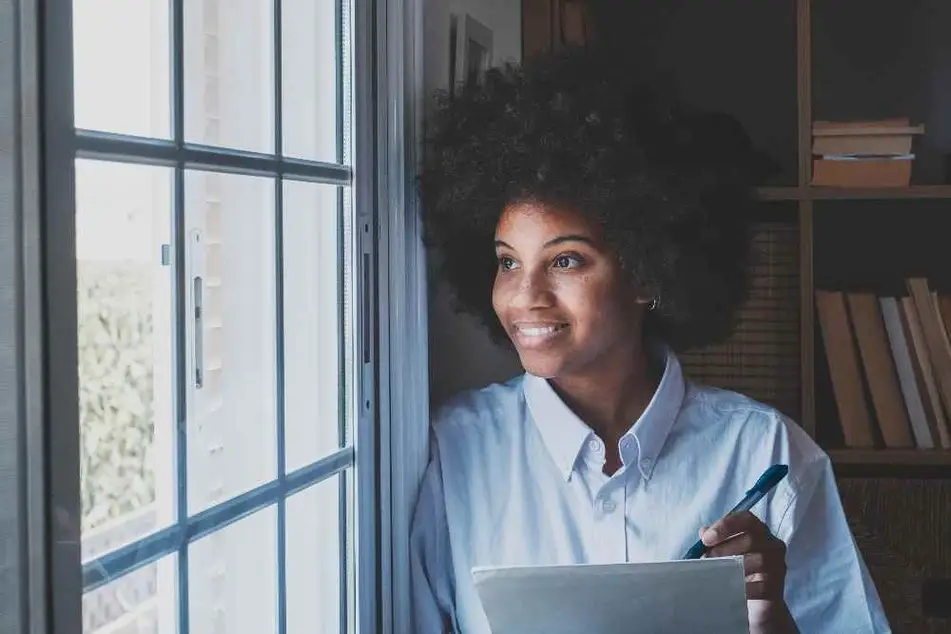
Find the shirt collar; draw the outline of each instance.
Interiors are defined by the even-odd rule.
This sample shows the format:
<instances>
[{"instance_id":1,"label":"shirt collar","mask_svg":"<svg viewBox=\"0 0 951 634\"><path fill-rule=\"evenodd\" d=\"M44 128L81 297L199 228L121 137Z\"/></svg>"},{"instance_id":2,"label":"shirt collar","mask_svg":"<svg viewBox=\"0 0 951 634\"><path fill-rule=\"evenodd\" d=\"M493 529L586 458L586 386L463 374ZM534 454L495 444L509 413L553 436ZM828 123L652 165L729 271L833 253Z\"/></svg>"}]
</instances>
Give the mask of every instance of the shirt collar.
<instances>
[{"instance_id":1,"label":"shirt collar","mask_svg":"<svg viewBox=\"0 0 951 634\"><path fill-rule=\"evenodd\" d=\"M573 413L557 394L547 380L527 373L524 380L524 393L529 410L548 450L566 480L570 478L579 457L600 453L603 458L603 449L592 429ZM649 479L659 454L683 403L685 384L680 364L675 354L667 348L659 348L665 359L665 368L659 385L647 407L622 438L620 444L621 456L625 466L636 465L645 479Z\"/></svg>"}]
</instances>

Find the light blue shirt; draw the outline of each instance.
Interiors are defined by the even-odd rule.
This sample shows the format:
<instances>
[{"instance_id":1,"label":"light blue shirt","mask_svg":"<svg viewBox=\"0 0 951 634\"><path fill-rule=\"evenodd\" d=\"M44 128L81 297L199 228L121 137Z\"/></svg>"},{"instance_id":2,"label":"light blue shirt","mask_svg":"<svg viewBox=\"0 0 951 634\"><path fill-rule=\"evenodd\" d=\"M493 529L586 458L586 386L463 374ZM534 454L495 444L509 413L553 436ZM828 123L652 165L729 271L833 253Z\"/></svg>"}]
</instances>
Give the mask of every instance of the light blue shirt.
<instances>
[{"instance_id":1,"label":"light blue shirt","mask_svg":"<svg viewBox=\"0 0 951 634\"><path fill-rule=\"evenodd\" d=\"M787 546L785 598L802 634L890 633L880 600L844 516L829 458L799 426L771 408L736 393L698 385L684 379L677 357L668 351L663 378L647 409L618 443L623 465L611 478L602 473L605 452L601 440L562 402L547 381L528 374L457 397L438 414L433 425L432 457L421 486L411 539L416 634L441 634L449 630L463 634L490 634L470 573L473 566L638 562L679 559L697 539L700 526L711 524L736 504L764 470L775 462L790 465L787 477L752 510Z\"/></svg>"}]
</instances>

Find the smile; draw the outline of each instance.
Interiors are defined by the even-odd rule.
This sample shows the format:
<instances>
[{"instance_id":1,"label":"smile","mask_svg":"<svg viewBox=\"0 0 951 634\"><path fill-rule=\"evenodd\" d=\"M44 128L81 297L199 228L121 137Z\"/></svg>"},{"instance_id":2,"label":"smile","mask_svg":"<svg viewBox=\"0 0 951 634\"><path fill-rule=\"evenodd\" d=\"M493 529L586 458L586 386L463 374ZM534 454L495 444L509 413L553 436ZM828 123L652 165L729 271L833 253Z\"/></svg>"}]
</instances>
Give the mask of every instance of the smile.
<instances>
[{"instance_id":1,"label":"smile","mask_svg":"<svg viewBox=\"0 0 951 634\"><path fill-rule=\"evenodd\" d=\"M548 342L558 336L567 329L568 324L561 323L553 324L515 324L514 331L520 343L527 346L540 345Z\"/></svg>"}]
</instances>

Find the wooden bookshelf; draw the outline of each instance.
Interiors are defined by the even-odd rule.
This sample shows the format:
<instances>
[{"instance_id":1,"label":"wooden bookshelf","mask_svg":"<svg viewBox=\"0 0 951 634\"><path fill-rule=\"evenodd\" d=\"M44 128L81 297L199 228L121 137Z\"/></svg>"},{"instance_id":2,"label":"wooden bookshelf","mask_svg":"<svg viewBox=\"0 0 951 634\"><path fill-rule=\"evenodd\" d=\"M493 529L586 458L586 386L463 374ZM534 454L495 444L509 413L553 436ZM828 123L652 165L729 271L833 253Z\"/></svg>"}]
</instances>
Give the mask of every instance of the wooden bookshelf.
<instances>
[{"instance_id":1,"label":"wooden bookshelf","mask_svg":"<svg viewBox=\"0 0 951 634\"><path fill-rule=\"evenodd\" d=\"M776 159L781 168L756 190L763 213L757 235L765 236L758 270L753 273L759 291L788 303L770 316L751 307L739 320L746 334L732 338L722 349L706 350L687 359L698 380L723 384L785 409L832 458L843 504L896 632L951 632L951 621L943 630L914 588L922 574L946 578L951 568L951 551L916 548L922 540L944 544L951 528L951 449L845 449L817 319L816 290L836 287L894 296L898 277L935 276L936 290L951 294L951 264L942 264L951 230L951 92L947 92L951 55L946 29L951 22L951 1L921 0L908 4L891 0L782 0L775 2L684 0L523 0L523 56L608 37L623 43L624 54L658 63L680 93L698 106L732 114L744 127L755 145ZM830 187L813 185L813 121L868 121L905 116L926 130L917 140L911 179L906 187ZM764 355L763 339L752 340L749 333L769 339L770 351ZM867 263L872 272L861 270L855 262Z\"/></svg>"}]
</instances>

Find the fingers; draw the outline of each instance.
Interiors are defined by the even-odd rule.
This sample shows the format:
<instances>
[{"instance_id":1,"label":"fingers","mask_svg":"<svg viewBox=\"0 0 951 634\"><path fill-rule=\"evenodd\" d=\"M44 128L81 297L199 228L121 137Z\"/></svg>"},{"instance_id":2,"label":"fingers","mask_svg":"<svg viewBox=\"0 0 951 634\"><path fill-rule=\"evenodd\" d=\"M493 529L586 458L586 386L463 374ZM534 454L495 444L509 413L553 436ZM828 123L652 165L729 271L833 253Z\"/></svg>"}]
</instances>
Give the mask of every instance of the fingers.
<instances>
[{"instance_id":1,"label":"fingers","mask_svg":"<svg viewBox=\"0 0 951 634\"><path fill-rule=\"evenodd\" d=\"M785 560L778 555L780 549L775 549L771 552L763 553L747 553L744 557L745 584L747 599L754 600L760 599L775 600L781 600L783 596L786 572Z\"/></svg>"},{"instance_id":2,"label":"fingers","mask_svg":"<svg viewBox=\"0 0 951 634\"><path fill-rule=\"evenodd\" d=\"M747 581L745 585L746 589L746 598L749 600L779 600L783 598L783 584L782 580L777 580L771 576L766 576L755 581Z\"/></svg>"},{"instance_id":3,"label":"fingers","mask_svg":"<svg viewBox=\"0 0 951 634\"><path fill-rule=\"evenodd\" d=\"M704 543L708 545L708 557L742 556L746 581L746 593L748 599L781 600L786 576L786 544L771 534L767 526L751 513L745 512L725 517L711 526L701 528L700 535Z\"/></svg>"},{"instance_id":4,"label":"fingers","mask_svg":"<svg viewBox=\"0 0 951 634\"><path fill-rule=\"evenodd\" d=\"M741 533L748 533L754 535L764 536L769 534L768 528L753 514L749 510L739 513L729 514L720 519L701 534L701 538L707 546L713 546Z\"/></svg>"},{"instance_id":5,"label":"fingers","mask_svg":"<svg viewBox=\"0 0 951 634\"><path fill-rule=\"evenodd\" d=\"M768 560L777 559L785 560L785 554L786 548L785 543L768 533L741 533L716 544L708 549L709 556L716 557L735 556L739 555L758 554L765 556Z\"/></svg>"},{"instance_id":6,"label":"fingers","mask_svg":"<svg viewBox=\"0 0 951 634\"><path fill-rule=\"evenodd\" d=\"M758 540L753 534L747 533L742 533L716 543L708 548L708 556L715 557L726 557L730 556L743 555L756 549Z\"/></svg>"}]
</instances>

